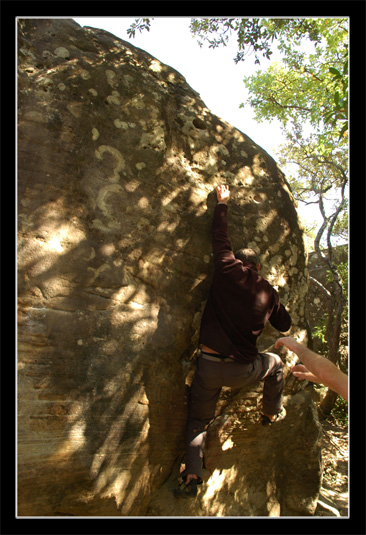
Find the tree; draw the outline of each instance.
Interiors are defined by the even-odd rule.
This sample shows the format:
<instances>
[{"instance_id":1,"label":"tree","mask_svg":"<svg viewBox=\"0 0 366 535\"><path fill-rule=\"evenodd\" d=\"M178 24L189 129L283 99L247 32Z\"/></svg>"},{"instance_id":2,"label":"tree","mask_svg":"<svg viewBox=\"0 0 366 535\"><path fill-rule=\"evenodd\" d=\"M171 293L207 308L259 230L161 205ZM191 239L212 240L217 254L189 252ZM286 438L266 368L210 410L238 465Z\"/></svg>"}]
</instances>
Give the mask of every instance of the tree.
<instances>
[{"instance_id":1,"label":"tree","mask_svg":"<svg viewBox=\"0 0 366 535\"><path fill-rule=\"evenodd\" d=\"M333 127L341 121L340 138L348 131L348 19L287 19L203 18L191 20L191 32L198 38L200 46L206 41L212 49L221 45L226 46L232 34L237 34L238 51L234 61L238 63L254 53L256 64L260 64L259 53L269 60L276 46L281 53L284 65L282 70L271 66L264 74L244 79L253 97L249 102L256 111L257 117L268 119L275 117L283 120L285 125L289 118L310 116L312 125L317 123L319 116L326 122L331 122ZM313 44L315 50L309 66L304 62L305 54L299 47L307 41ZM315 96L315 105L309 101L309 95ZM281 96L284 90L286 94L285 101ZM313 91L314 81L317 89ZM291 93L291 88L297 89Z\"/></svg>"},{"instance_id":2,"label":"tree","mask_svg":"<svg viewBox=\"0 0 366 535\"><path fill-rule=\"evenodd\" d=\"M316 19L270 19L262 18L258 19L234 18L203 18L199 19L192 19L190 28L192 33L198 40L200 47L206 41L212 49L222 45L226 46L233 32L237 34L238 52L235 58L234 62L244 61L246 57L254 53L255 57L255 63L260 64L258 53L261 52L263 57L269 59L273 53L272 48L274 40L282 36L291 36L291 38L301 38L304 36L315 42L320 42L321 37L317 25Z\"/></svg>"},{"instance_id":3,"label":"tree","mask_svg":"<svg viewBox=\"0 0 366 535\"><path fill-rule=\"evenodd\" d=\"M325 32L312 53L306 53L289 42L280 41L279 48L285 52L281 63L272 63L266 72L258 72L253 76L245 78L245 83L250 92L249 103L254 109L258 121L278 119L282 124L287 140L280 152L280 162L284 165L291 163L297 167L297 176L288 178L294 194L300 201L318 204L323 221L317 232L314 244L318 256L331 274L333 282L333 291L329 292L317 281L318 285L327 295L328 305L325 335L328 347L328 358L338 365L342 315L345 305L345 288L341 275L334 262L332 238L341 231L344 237L347 212L346 188L348 183L347 146L348 120L348 50L345 20L332 21L333 33ZM328 416L336 402L337 394L329 390L319 406L322 418ZM322 239L326 246L326 250L321 247Z\"/></svg>"},{"instance_id":4,"label":"tree","mask_svg":"<svg viewBox=\"0 0 366 535\"><path fill-rule=\"evenodd\" d=\"M305 138L297 133L299 127L295 127L293 132L286 132L287 143L281 146L278 152L280 166L295 165L297 170L294 175L290 173L287 177L293 191L295 199L308 205L313 204L318 204L323 221L315 239L315 248L320 248L320 242L327 248L332 246L331 239L339 237L343 239L348 239L348 205L346 193L348 182L348 161L347 146L337 143L336 136L327 136L322 139L319 135L312 134Z\"/></svg>"},{"instance_id":5,"label":"tree","mask_svg":"<svg viewBox=\"0 0 366 535\"><path fill-rule=\"evenodd\" d=\"M317 255L328 271L332 281L332 292L324 287L319 281L312 279L318 286L327 298L328 306L324 314L326 319L324 333L328 349L328 358L337 365L340 359L339 347L344 310L347 304L347 283L341 273L334 258L332 238L340 234L344 237L347 231L347 200L345 193L348 180L347 154L343 147L332 144L321 152L315 135L313 141L288 134L289 143L282 147L280 163L286 162L296 164L298 170L296 178L290 176L288 179L291 185L295 198L306 203L318 203L323 222L317 232L314 243ZM336 401L337 395L329 389L320 406L320 413L323 418L329 415ZM322 240L326 248L321 247Z\"/></svg>"}]
</instances>

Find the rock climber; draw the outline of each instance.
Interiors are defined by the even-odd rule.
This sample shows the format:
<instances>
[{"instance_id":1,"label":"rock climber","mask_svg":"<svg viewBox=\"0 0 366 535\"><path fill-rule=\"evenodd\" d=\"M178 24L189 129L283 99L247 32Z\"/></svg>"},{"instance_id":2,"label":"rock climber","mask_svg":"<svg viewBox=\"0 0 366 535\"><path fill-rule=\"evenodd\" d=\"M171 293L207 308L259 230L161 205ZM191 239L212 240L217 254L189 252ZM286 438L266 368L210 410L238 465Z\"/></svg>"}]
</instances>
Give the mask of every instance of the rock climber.
<instances>
[{"instance_id":1,"label":"rock climber","mask_svg":"<svg viewBox=\"0 0 366 535\"><path fill-rule=\"evenodd\" d=\"M250 385L260 380L264 380L262 425L267 425L284 420L286 411L282 404L283 376L283 365L279 356L271 353L259 353L256 345L257 339L262 332L267 320L280 332L285 333L290 329L291 319L289 314L281 303L277 291L259 274L260 266L256 253L251 249L242 249L234 254L228 234L228 225L227 216L230 193L229 186L221 185L216 187L217 203L214 213L212 229L212 236L214 268L214 275L206 305L202 316L199 341L200 353L196 362L196 369L190 390L186 436L186 448L185 469L180 476L180 486L174 491L175 497L194 497L197 493L197 485L202 484L202 462L207 427L215 415L216 404L223 386L231 387L237 389Z\"/></svg>"}]
</instances>

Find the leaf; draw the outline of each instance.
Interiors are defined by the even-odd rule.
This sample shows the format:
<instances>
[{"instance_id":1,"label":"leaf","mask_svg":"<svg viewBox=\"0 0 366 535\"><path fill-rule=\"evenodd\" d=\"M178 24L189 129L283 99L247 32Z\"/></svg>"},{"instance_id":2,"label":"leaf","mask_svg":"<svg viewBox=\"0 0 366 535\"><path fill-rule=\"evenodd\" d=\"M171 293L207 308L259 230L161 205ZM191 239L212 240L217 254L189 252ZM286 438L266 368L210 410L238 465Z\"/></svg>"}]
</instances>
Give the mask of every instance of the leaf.
<instances>
[{"instance_id":1,"label":"leaf","mask_svg":"<svg viewBox=\"0 0 366 535\"><path fill-rule=\"evenodd\" d=\"M348 130L348 121L347 121L341 130L340 133L338 141L341 139Z\"/></svg>"},{"instance_id":2,"label":"leaf","mask_svg":"<svg viewBox=\"0 0 366 535\"><path fill-rule=\"evenodd\" d=\"M340 72L335 68L334 67L330 67L329 70L330 73L334 74L338 77L341 77L342 76Z\"/></svg>"},{"instance_id":3,"label":"leaf","mask_svg":"<svg viewBox=\"0 0 366 535\"><path fill-rule=\"evenodd\" d=\"M328 123L333 116L334 114L334 110L332 110L330 111L323 115L325 116L323 118L325 123Z\"/></svg>"}]
</instances>

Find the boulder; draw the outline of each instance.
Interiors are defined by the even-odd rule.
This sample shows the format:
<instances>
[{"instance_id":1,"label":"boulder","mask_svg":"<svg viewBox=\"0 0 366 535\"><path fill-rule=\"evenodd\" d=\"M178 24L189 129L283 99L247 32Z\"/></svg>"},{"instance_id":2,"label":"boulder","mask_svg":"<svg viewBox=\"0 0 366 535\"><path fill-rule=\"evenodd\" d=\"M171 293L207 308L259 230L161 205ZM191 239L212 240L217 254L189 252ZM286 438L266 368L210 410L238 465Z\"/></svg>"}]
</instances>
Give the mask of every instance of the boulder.
<instances>
[{"instance_id":1,"label":"boulder","mask_svg":"<svg viewBox=\"0 0 366 535\"><path fill-rule=\"evenodd\" d=\"M18 515L23 516L127 516L148 514L151 500L182 461L186 408L185 395L194 367L200 321L212 274L211 229L216 184L228 183L232 191L229 230L234 248L249 246L259 251L264 275L278 290L293 319L293 334L306 341L305 298L308 282L303 236L287 181L273 159L249 137L211 113L180 73L141 50L105 31L81 27L71 19L20 19L18 33L18 311ZM249 414L260 406L261 386L238 404L226 391L217 409L231 406L235 419L231 423L233 447L219 459L219 443L213 434L206 464L227 489L244 485L242 497L257 493L260 506L233 506L231 498L219 510L214 500L207 500L206 513L270 514L273 493L285 492L278 482L286 480L286 468L277 462L265 471L260 489L241 461L241 449L256 446L264 457L290 444L305 456L310 451L309 436L303 443L297 439L317 423L310 399L301 398L301 410L305 415L292 430L289 419L284 437L248 422L248 434L244 430ZM291 482L297 506L290 506L291 497L282 498L281 513L295 509L311 515L315 493L313 486L303 492ZM311 433L315 462L302 467L305 476L319 478L316 432ZM270 348L279 334L268 325L260 340L260 350ZM284 354L286 375L295 358ZM291 411L296 412L297 401L290 399ZM264 493L264 478L273 492Z\"/></svg>"}]
</instances>

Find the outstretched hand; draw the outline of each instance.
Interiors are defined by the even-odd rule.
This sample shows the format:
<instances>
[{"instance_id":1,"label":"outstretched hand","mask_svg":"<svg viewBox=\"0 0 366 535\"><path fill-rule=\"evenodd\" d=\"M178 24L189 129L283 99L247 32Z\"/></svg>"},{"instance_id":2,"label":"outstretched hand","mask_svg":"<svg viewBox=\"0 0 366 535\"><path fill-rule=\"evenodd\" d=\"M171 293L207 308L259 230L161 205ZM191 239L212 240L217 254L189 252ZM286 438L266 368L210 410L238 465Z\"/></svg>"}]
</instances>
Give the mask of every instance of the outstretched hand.
<instances>
[{"instance_id":1,"label":"outstretched hand","mask_svg":"<svg viewBox=\"0 0 366 535\"><path fill-rule=\"evenodd\" d=\"M292 374L300 380L305 380L313 382L320 383L322 382L321 379L317 377L308 370L304 365L298 364L299 365L295 365L292 369Z\"/></svg>"},{"instance_id":2,"label":"outstretched hand","mask_svg":"<svg viewBox=\"0 0 366 535\"><path fill-rule=\"evenodd\" d=\"M216 189L217 198L217 202L227 204L230 198L230 193L229 186L225 185L218 185Z\"/></svg>"},{"instance_id":3,"label":"outstretched hand","mask_svg":"<svg viewBox=\"0 0 366 535\"><path fill-rule=\"evenodd\" d=\"M284 346L291 351L296 353L297 351L301 349L301 346L294 338L290 337L282 337L277 340L275 344L275 348L279 348L282 344Z\"/></svg>"},{"instance_id":4,"label":"outstretched hand","mask_svg":"<svg viewBox=\"0 0 366 535\"><path fill-rule=\"evenodd\" d=\"M292 369L292 374L300 380L306 380L323 384L339 394L348 401L348 377L332 362L328 359L314 352L291 337L282 337L276 341L275 345L276 349L283 345L291 351L296 353L300 360L304 364L297 364Z\"/></svg>"},{"instance_id":5,"label":"outstretched hand","mask_svg":"<svg viewBox=\"0 0 366 535\"><path fill-rule=\"evenodd\" d=\"M278 348L283 345L284 346L291 351L297 353L300 359L301 357L301 353L303 353L303 348L294 338L290 337L282 337L277 340L275 344L275 348ZM314 382L321 382L321 380L307 369L303 364L297 364L292 369L292 374L300 380L306 380Z\"/></svg>"}]
</instances>

